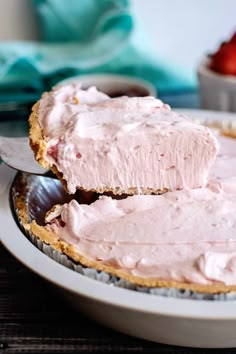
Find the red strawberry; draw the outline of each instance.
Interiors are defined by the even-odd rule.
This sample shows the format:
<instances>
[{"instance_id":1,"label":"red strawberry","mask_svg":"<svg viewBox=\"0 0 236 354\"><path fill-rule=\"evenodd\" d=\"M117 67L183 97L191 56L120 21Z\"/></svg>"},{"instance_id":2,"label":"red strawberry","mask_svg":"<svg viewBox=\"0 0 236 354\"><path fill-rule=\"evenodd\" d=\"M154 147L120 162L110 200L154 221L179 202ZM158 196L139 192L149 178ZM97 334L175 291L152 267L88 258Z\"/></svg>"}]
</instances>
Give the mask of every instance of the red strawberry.
<instances>
[{"instance_id":1,"label":"red strawberry","mask_svg":"<svg viewBox=\"0 0 236 354\"><path fill-rule=\"evenodd\" d=\"M235 75L236 77L236 45L233 43L225 43L216 53L212 55L211 60L209 67L213 70L219 73L221 73L227 75Z\"/></svg>"},{"instance_id":2,"label":"red strawberry","mask_svg":"<svg viewBox=\"0 0 236 354\"><path fill-rule=\"evenodd\" d=\"M229 41L229 43L232 43L236 45L236 31L232 36Z\"/></svg>"}]
</instances>

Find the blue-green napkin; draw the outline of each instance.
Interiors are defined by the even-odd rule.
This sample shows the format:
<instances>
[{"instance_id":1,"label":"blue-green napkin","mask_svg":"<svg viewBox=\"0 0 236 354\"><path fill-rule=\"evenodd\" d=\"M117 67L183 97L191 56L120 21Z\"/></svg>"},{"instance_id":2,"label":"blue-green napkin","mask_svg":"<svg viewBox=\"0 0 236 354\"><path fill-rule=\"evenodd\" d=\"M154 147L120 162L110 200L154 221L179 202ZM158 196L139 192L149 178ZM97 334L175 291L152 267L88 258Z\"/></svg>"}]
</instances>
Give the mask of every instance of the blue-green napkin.
<instances>
[{"instance_id":1,"label":"blue-green napkin","mask_svg":"<svg viewBox=\"0 0 236 354\"><path fill-rule=\"evenodd\" d=\"M100 72L125 74L146 79L155 85L158 91L167 91L191 89L195 87L195 79L193 73L177 67L174 64L153 56L151 50L147 50L144 44L145 40L141 42L136 34L136 30L129 1L123 0L33 0L35 11L39 24L42 38L40 42L18 41L0 42L0 102L12 99L23 101L29 98L35 99L45 90L49 89L60 80L75 75Z\"/></svg>"}]
</instances>

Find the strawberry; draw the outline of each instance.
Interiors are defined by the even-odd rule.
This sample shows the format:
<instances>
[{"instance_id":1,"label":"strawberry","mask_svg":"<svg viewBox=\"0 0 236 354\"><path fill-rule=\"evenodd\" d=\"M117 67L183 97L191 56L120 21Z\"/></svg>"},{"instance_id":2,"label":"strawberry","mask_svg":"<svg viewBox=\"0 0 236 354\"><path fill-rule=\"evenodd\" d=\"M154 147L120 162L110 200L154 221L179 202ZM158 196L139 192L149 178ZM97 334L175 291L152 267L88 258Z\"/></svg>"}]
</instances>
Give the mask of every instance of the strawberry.
<instances>
[{"instance_id":1,"label":"strawberry","mask_svg":"<svg viewBox=\"0 0 236 354\"><path fill-rule=\"evenodd\" d=\"M229 41L229 43L232 43L236 45L236 31L232 36Z\"/></svg>"},{"instance_id":2,"label":"strawberry","mask_svg":"<svg viewBox=\"0 0 236 354\"><path fill-rule=\"evenodd\" d=\"M236 44L231 42L227 42L219 48L219 50L211 56L211 61L209 67L213 70L219 73L226 75L235 75L236 77ZM232 40L234 37L233 35Z\"/></svg>"}]
</instances>

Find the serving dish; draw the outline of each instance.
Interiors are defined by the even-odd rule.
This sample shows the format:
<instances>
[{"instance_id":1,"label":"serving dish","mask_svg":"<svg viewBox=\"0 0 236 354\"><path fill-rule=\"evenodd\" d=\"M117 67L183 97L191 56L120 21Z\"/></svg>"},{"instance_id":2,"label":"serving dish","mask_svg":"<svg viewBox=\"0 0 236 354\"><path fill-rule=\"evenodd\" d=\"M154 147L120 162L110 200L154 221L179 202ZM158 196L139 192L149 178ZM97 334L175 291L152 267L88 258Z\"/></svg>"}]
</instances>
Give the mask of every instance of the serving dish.
<instances>
[{"instance_id":1,"label":"serving dish","mask_svg":"<svg viewBox=\"0 0 236 354\"><path fill-rule=\"evenodd\" d=\"M236 304L235 300L227 301L215 301L192 299L182 299L166 296L147 294L117 287L98 281L77 273L56 262L37 249L25 236L16 223L13 216L10 195L11 186L17 172L4 165L0 165L0 222L1 226L0 235L2 243L13 255L30 269L50 283L68 301L77 309L99 322L116 330L138 337L162 343L194 347L204 347L215 348L236 346ZM213 122L236 121L236 114L194 110L180 110L194 119L207 120Z\"/></svg>"}]
</instances>

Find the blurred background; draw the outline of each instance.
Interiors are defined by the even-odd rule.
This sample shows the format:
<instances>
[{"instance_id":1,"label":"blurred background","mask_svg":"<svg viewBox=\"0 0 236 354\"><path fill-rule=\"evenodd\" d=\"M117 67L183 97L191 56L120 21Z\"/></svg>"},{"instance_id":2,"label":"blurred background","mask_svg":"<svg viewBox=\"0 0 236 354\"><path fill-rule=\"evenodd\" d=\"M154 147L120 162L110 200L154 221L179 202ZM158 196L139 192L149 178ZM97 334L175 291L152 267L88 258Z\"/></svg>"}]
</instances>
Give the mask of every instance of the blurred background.
<instances>
[{"instance_id":1,"label":"blurred background","mask_svg":"<svg viewBox=\"0 0 236 354\"><path fill-rule=\"evenodd\" d=\"M143 32L143 36L150 44L155 54L181 65L194 70L204 54L215 50L219 43L223 41L231 35L236 29L236 1L234 0L170 0L130 0L131 10L137 27ZM32 0L0 0L0 40L40 40L40 31L36 15L32 4ZM70 7L70 0L66 3ZM81 0L78 0L78 7Z\"/></svg>"},{"instance_id":2,"label":"blurred background","mask_svg":"<svg viewBox=\"0 0 236 354\"><path fill-rule=\"evenodd\" d=\"M221 43L231 36L236 30L236 0L145 0L101 0L97 1L87 0L0 0L0 103L5 104L6 100L21 103L35 100L45 90L49 89L55 84L66 78L84 74L103 73L123 74L146 80L154 86L159 97L174 107L200 107L197 74L197 68L204 56L215 51ZM37 46L38 42L43 46Z\"/></svg>"}]
</instances>

